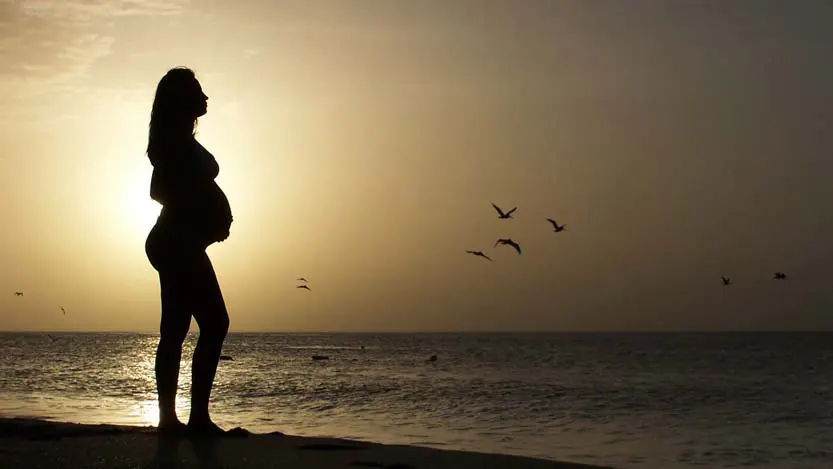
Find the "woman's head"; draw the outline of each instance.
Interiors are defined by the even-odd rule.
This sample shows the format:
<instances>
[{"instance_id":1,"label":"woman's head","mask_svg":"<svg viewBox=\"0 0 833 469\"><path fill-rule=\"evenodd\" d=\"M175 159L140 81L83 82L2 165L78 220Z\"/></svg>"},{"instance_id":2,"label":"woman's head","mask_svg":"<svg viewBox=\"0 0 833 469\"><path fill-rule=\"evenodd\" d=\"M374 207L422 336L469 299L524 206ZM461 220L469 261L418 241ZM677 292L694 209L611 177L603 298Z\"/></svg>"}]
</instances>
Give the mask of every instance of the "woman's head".
<instances>
[{"instance_id":1,"label":"woman's head","mask_svg":"<svg viewBox=\"0 0 833 469\"><path fill-rule=\"evenodd\" d=\"M207 102L208 98L203 92L193 70L183 67L178 67L170 70L163 76L157 86L151 113L148 147L148 155L183 138L187 138L193 135L198 117L204 115L207 111Z\"/></svg>"}]
</instances>

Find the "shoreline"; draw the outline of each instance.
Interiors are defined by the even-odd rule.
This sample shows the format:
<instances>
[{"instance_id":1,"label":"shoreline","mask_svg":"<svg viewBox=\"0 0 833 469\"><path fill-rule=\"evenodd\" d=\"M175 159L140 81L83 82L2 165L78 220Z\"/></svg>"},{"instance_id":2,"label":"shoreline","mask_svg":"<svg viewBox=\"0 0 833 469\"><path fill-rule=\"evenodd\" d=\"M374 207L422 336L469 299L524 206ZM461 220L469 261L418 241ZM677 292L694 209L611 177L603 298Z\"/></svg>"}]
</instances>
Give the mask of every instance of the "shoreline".
<instances>
[{"instance_id":1,"label":"shoreline","mask_svg":"<svg viewBox=\"0 0 833 469\"><path fill-rule=\"evenodd\" d=\"M277 467L319 469L341 468L418 469L609 469L599 466L499 454L437 449L417 446L391 445L335 438L305 437L286 435L279 432L250 434L246 437L198 438L158 437L154 427L56 422L31 418L0 418L0 466L36 468L64 467L129 468L258 468Z\"/></svg>"}]
</instances>

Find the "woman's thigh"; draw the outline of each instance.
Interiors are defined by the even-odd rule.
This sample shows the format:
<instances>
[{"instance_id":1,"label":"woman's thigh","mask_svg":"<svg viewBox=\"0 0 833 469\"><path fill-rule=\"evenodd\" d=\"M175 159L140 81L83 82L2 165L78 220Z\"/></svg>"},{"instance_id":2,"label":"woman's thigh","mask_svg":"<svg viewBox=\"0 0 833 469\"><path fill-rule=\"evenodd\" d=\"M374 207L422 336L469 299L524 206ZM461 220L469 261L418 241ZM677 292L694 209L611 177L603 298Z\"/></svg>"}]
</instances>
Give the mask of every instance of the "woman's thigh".
<instances>
[{"instance_id":1,"label":"woman's thigh","mask_svg":"<svg viewBox=\"0 0 833 469\"><path fill-rule=\"evenodd\" d=\"M189 324L192 314L202 331L213 326L222 326L225 322L227 327L228 317L222 293L214 269L205 251L191 252L184 252L162 264L159 273L163 307L163 317L168 309L178 317L182 314Z\"/></svg>"},{"instance_id":2,"label":"woman's thigh","mask_svg":"<svg viewBox=\"0 0 833 469\"><path fill-rule=\"evenodd\" d=\"M163 329L167 323L169 329L174 329L184 336L187 332L192 314L202 330L213 325L221 326L225 322L227 327L228 318L226 308L213 266L203 247L183 240L176 231L164 226L157 225L151 232L146 243L146 253L152 265L159 272L161 292Z\"/></svg>"}]
</instances>

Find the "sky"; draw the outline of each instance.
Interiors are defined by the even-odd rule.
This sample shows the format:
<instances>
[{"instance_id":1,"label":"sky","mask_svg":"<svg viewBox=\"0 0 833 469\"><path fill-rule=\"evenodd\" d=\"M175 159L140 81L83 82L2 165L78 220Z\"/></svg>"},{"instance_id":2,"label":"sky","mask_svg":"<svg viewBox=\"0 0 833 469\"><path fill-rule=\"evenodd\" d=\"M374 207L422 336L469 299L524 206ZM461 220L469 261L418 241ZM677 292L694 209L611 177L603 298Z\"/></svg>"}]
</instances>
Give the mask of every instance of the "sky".
<instances>
[{"instance_id":1,"label":"sky","mask_svg":"<svg viewBox=\"0 0 833 469\"><path fill-rule=\"evenodd\" d=\"M209 99L208 113L199 120L197 139L213 153L222 168L217 180L230 200L235 219L229 239L208 248L226 299L233 332L833 330L833 183L833 65L828 52L833 40L833 3L828 0L570 0L402 0L235 0L0 0L0 331L155 331L159 322L159 279L144 255L144 241L160 209L149 197L151 166L145 153L149 115L156 83L171 66L193 67ZM499 220L490 203L517 208L512 220ZM494 242L508 236L522 245L522 255ZM309 278L311 291L295 289L297 276ZM555 234L546 217L568 225ZM493 262L464 253L483 249ZM774 271L786 272L787 281L772 281ZM720 276L731 276L733 284L724 288Z\"/></svg>"}]
</instances>

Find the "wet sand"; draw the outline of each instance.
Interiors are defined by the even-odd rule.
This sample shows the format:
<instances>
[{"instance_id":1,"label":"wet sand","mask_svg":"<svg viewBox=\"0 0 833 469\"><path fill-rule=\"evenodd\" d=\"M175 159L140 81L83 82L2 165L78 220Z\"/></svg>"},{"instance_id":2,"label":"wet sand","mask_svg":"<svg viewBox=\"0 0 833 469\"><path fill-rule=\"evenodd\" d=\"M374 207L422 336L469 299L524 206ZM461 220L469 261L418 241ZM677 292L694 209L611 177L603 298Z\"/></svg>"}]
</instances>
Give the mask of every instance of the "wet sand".
<instances>
[{"instance_id":1,"label":"wet sand","mask_svg":"<svg viewBox=\"0 0 833 469\"><path fill-rule=\"evenodd\" d=\"M0 419L0 467L41 468L198 468L202 469L237 468L246 469L263 468L352 469L370 468L387 469L599 469L594 466L514 456L434 449L414 446L386 445L338 439L289 436L278 433L248 435L244 437L198 438L158 437L154 427L141 427L64 423L30 419Z\"/></svg>"}]
</instances>

